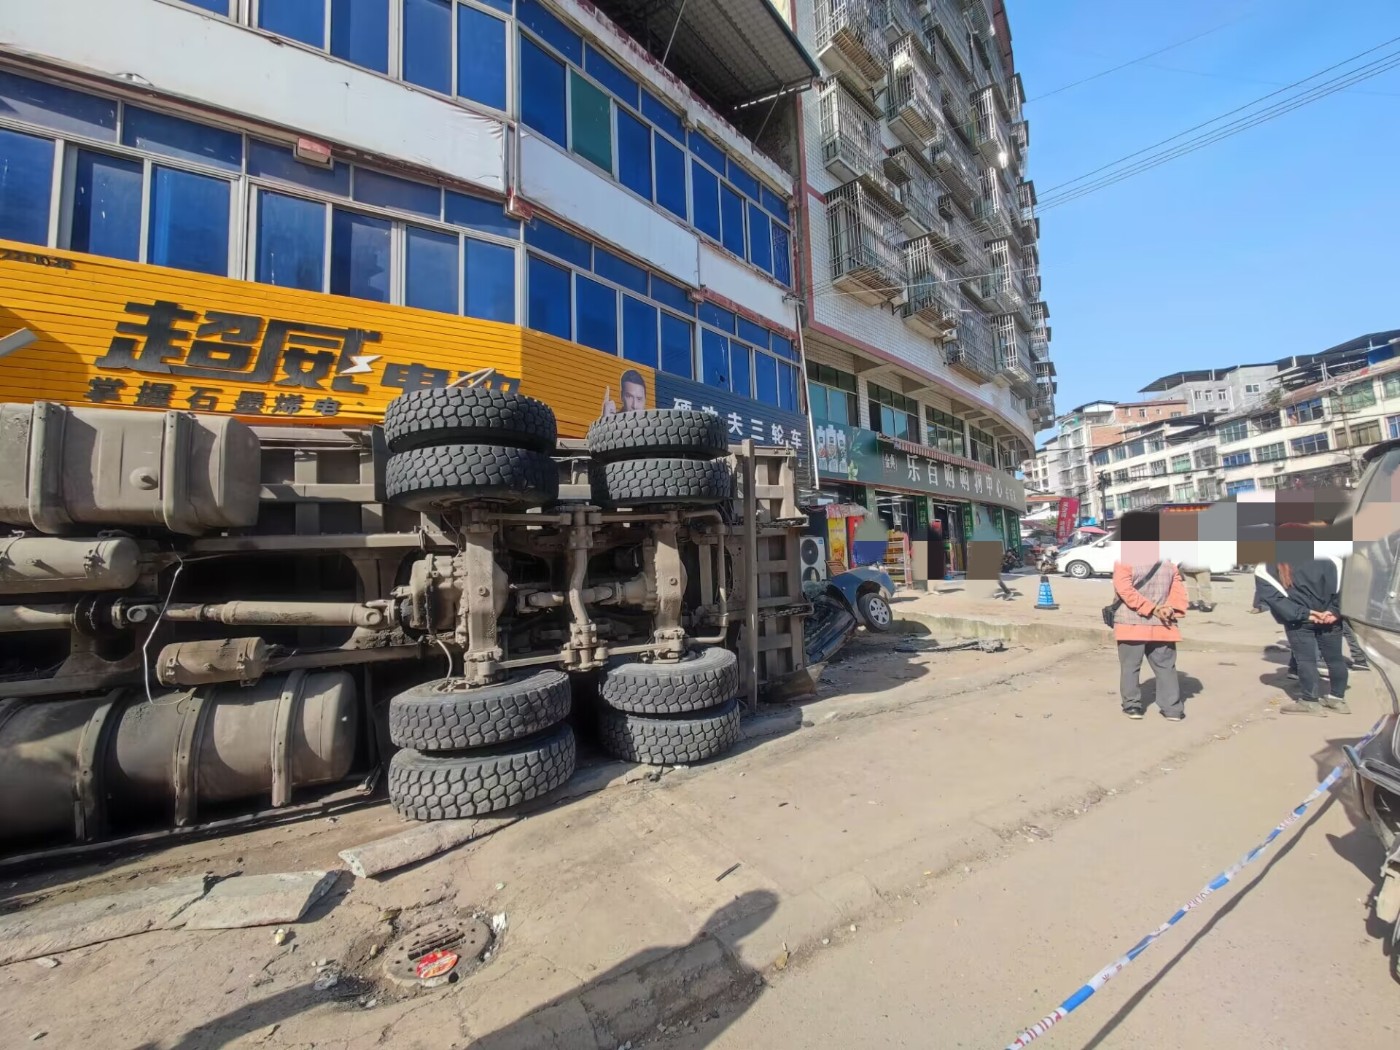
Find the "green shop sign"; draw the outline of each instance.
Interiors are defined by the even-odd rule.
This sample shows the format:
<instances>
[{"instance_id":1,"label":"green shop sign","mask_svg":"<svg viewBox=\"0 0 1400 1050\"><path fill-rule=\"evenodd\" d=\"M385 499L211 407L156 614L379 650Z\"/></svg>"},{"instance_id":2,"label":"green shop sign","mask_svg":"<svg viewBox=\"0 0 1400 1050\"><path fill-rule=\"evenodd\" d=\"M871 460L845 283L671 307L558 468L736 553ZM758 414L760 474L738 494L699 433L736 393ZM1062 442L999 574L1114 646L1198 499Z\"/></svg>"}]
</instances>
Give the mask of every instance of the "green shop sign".
<instances>
[{"instance_id":1,"label":"green shop sign","mask_svg":"<svg viewBox=\"0 0 1400 1050\"><path fill-rule=\"evenodd\" d=\"M1010 475L915 444L888 438L871 431L828 423L814 423L819 474L822 478L900 491L1005 507L1023 515L1026 506L1024 484Z\"/></svg>"}]
</instances>

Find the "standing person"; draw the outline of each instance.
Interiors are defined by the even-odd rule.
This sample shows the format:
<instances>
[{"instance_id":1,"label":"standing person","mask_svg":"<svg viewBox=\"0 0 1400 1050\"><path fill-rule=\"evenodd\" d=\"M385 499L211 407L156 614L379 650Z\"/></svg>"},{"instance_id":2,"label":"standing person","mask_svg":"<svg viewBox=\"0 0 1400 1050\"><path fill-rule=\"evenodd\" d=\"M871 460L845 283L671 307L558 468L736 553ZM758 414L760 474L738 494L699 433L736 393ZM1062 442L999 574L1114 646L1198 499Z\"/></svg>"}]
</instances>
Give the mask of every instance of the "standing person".
<instances>
[{"instance_id":1,"label":"standing person","mask_svg":"<svg viewBox=\"0 0 1400 1050\"><path fill-rule=\"evenodd\" d=\"M1260 566L1255 573L1267 585L1260 593L1277 620L1284 625L1300 685L1300 699L1281 708L1284 713L1307 714L1325 714L1328 710L1349 713L1345 698L1348 681L1348 669L1342 652L1343 636L1340 608L1340 565L1332 558L1318 558L1296 566L1283 563L1276 566ZM1321 693L1320 660L1326 663L1329 675L1329 688L1326 694Z\"/></svg>"},{"instance_id":2,"label":"standing person","mask_svg":"<svg viewBox=\"0 0 1400 1050\"><path fill-rule=\"evenodd\" d=\"M1170 721L1179 722L1185 718L1176 663L1176 646L1182 637L1177 622L1187 612L1187 592L1180 572L1172 562L1161 559L1152 564L1137 566L1121 561L1114 564L1113 577L1116 599L1113 617L1114 635L1120 663L1120 694L1124 713L1135 720L1143 717L1140 676L1144 655L1153 671L1156 683L1156 701L1161 715Z\"/></svg>"},{"instance_id":3,"label":"standing person","mask_svg":"<svg viewBox=\"0 0 1400 1050\"><path fill-rule=\"evenodd\" d=\"M1216 606L1213 602L1212 575L1210 568L1202 562L1183 561L1178 567L1188 586L1188 592L1194 590L1196 598L1188 603L1188 609L1194 608L1206 613L1212 612Z\"/></svg>"}]
</instances>

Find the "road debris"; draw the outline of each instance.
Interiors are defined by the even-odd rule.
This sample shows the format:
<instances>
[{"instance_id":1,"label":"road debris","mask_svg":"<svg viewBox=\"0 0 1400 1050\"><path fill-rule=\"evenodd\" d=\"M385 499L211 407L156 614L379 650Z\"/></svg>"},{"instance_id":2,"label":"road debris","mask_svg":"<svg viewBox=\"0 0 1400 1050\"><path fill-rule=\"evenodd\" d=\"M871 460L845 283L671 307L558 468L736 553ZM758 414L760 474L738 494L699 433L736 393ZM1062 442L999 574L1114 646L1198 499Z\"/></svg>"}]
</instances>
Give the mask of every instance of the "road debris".
<instances>
[{"instance_id":1,"label":"road debris","mask_svg":"<svg viewBox=\"0 0 1400 1050\"><path fill-rule=\"evenodd\" d=\"M369 843L341 851L339 855L357 877L364 878L388 873L440 854L505 828L519 820L518 816L506 817L433 821L417 825L406 831Z\"/></svg>"},{"instance_id":2,"label":"road debris","mask_svg":"<svg viewBox=\"0 0 1400 1050\"><path fill-rule=\"evenodd\" d=\"M339 975L334 973L326 973L316 978L313 984L313 989L318 992L330 990L338 985L339 981Z\"/></svg>"},{"instance_id":3,"label":"road debris","mask_svg":"<svg viewBox=\"0 0 1400 1050\"><path fill-rule=\"evenodd\" d=\"M715 881L719 882L738 869L742 864L737 862L716 876Z\"/></svg>"},{"instance_id":4,"label":"road debris","mask_svg":"<svg viewBox=\"0 0 1400 1050\"><path fill-rule=\"evenodd\" d=\"M34 960L38 965L45 968L52 969L58 967L60 964L59 960L49 956L45 956Z\"/></svg>"},{"instance_id":5,"label":"road debris","mask_svg":"<svg viewBox=\"0 0 1400 1050\"><path fill-rule=\"evenodd\" d=\"M278 946L282 946L287 942L291 935L289 930L284 927L279 927L274 931L273 936L274 943Z\"/></svg>"},{"instance_id":6,"label":"road debris","mask_svg":"<svg viewBox=\"0 0 1400 1050\"><path fill-rule=\"evenodd\" d=\"M788 965L790 958L790 953L786 942L783 942L782 948L774 962L774 968L779 971L784 970Z\"/></svg>"},{"instance_id":7,"label":"road debris","mask_svg":"<svg viewBox=\"0 0 1400 1050\"><path fill-rule=\"evenodd\" d=\"M309 909L335 886L341 874L338 870L267 874L226 879L218 882L199 900L190 905L182 917L185 928L194 930L232 929L299 921Z\"/></svg>"}]
</instances>

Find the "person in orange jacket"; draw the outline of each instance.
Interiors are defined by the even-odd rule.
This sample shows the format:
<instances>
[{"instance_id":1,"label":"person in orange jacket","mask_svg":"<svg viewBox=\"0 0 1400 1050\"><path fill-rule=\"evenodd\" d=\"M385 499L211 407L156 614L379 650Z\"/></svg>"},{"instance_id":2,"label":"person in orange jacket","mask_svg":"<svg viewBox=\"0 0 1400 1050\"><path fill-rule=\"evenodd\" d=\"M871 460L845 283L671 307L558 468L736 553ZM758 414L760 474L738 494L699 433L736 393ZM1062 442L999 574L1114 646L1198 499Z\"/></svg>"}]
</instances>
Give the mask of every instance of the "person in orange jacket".
<instances>
[{"instance_id":1,"label":"person in orange jacket","mask_svg":"<svg viewBox=\"0 0 1400 1050\"><path fill-rule=\"evenodd\" d=\"M1123 712L1130 718L1141 719L1143 715L1140 675L1144 655L1152 669L1156 683L1156 703L1163 718L1178 723L1185 718L1176 661L1176 644L1182 639L1178 622L1188 609L1188 594L1179 569L1171 561L1160 557L1155 540L1133 539L1134 533L1145 523L1134 514L1124 515L1121 548L1121 560L1115 563L1113 573L1115 596L1113 626L1120 667L1120 692Z\"/></svg>"}]
</instances>

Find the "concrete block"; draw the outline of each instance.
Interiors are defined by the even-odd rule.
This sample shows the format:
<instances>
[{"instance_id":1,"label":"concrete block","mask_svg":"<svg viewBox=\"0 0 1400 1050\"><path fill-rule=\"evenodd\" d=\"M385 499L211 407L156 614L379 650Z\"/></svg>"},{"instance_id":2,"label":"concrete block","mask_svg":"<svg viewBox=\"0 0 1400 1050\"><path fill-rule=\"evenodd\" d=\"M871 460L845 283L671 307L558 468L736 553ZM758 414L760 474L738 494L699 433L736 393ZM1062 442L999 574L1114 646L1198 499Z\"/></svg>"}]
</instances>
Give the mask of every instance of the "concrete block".
<instances>
[{"instance_id":1,"label":"concrete block","mask_svg":"<svg viewBox=\"0 0 1400 1050\"><path fill-rule=\"evenodd\" d=\"M201 898L187 908L181 917L185 928L193 930L228 929L298 922L315 902L325 896L339 879L341 872L337 871L310 871L235 877L218 882Z\"/></svg>"}]
</instances>

